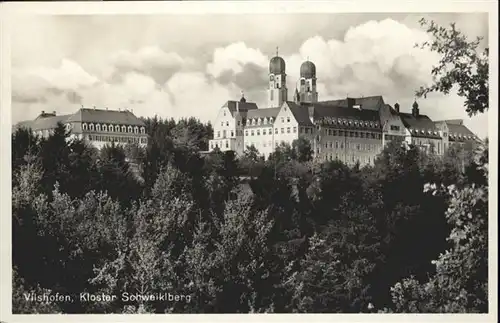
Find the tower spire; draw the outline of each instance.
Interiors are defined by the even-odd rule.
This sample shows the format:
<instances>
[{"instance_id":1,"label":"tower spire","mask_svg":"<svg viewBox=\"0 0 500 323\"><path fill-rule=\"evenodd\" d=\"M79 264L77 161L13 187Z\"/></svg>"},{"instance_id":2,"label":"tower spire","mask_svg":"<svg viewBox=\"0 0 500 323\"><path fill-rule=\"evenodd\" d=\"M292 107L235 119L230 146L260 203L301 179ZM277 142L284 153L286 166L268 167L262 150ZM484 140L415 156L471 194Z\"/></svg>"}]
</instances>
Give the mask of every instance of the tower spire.
<instances>
[{"instance_id":1,"label":"tower spire","mask_svg":"<svg viewBox=\"0 0 500 323\"><path fill-rule=\"evenodd\" d=\"M280 56L278 55L279 49L279 48L280 47L276 46L276 56Z\"/></svg>"}]
</instances>

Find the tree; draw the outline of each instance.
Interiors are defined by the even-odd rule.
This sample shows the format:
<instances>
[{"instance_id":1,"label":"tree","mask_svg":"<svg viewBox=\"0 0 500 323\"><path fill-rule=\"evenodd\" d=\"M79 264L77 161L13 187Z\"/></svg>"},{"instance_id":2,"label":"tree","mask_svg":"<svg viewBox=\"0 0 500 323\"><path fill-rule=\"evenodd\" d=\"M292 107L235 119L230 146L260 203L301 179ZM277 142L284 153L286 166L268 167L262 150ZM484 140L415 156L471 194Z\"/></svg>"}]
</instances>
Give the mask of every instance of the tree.
<instances>
[{"instance_id":1,"label":"tree","mask_svg":"<svg viewBox=\"0 0 500 323\"><path fill-rule=\"evenodd\" d=\"M432 36L433 40L415 45L423 48L427 48L440 54L441 58L437 66L433 67L431 73L433 77L433 83L429 86L421 87L416 93L418 97L425 96L431 92L442 92L447 95L454 86L458 86L458 95L465 98L465 103L466 112L471 116L476 114L485 112L489 106L489 77L488 73L489 65L489 49L486 47L482 53L478 53L478 49L481 42L482 38L478 37L473 41L468 41L467 37L457 30L453 22L448 29L438 25L433 21L428 21L422 18L419 23L428 29L425 30Z\"/></svg>"},{"instance_id":2,"label":"tree","mask_svg":"<svg viewBox=\"0 0 500 323\"><path fill-rule=\"evenodd\" d=\"M442 253L434 263L436 267L436 273L426 282L420 285L419 280L412 277L404 279L392 288L393 299L397 312L421 312L486 313L488 309L488 189L487 184L480 185L472 184L460 189L453 185L447 187L428 184L425 189L435 194L446 194L451 196L449 207L446 213L446 218L453 228L447 240L451 243L451 248ZM487 148L481 146L476 153L475 165L486 179L488 175Z\"/></svg>"},{"instance_id":3,"label":"tree","mask_svg":"<svg viewBox=\"0 0 500 323\"><path fill-rule=\"evenodd\" d=\"M310 142L306 139L302 137L299 137L299 138L293 141L292 144L292 148L295 150L297 159L300 162L307 162L313 159L313 151Z\"/></svg>"}]
</instances>

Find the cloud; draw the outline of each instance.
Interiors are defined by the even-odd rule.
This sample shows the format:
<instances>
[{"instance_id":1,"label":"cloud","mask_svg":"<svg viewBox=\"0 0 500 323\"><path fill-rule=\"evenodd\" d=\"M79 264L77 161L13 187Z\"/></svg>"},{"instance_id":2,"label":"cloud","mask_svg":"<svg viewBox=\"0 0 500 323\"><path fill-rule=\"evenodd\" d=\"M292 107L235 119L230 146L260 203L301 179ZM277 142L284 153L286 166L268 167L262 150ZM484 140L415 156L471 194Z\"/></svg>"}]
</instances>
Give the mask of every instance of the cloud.
<instances>
[{"instance_id":1,"label":"cloud","mask_svg":"<svg viewBox=\"0 0 500 323\"><path fill-rule=\"evenodd\" d=\"M114 53L105 61L110 67L103 72L103 77L111 82L118 82L122 81L125 74L129 72L135 72L144 74L149 76L158 84L163 84L174 74L184 68L188 68L193 63L191 59L182 57L178 54L174 52L166 52L156 46L144 47L134 52L123 50Z\"/></svg>"}]
</instances>

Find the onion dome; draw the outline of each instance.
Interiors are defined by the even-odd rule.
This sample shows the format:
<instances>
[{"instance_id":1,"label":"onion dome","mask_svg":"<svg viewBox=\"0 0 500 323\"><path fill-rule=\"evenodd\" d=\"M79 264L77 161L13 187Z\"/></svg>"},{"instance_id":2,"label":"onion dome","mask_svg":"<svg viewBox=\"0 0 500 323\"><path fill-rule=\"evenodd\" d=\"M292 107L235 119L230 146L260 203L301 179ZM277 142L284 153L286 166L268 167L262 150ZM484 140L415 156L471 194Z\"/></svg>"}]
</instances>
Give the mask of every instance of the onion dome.
<instances>
[{"instance_id":1,"label":"onion dome","mask_svg":"<svg viewBox=\"0 0 500 323\"><path fill-rule=\"evenodd\" d=\"M278 75L279 74L285 74L285 67L286 67L284 59L279 56L275 56L270 60L269 69L269 73L272 74Z\"/></svg>"},{"instance_id":2,"label":"onion dome","mask_svg":"<svg viewBox=\"0 0 500 323\"><path fill-rule=\"evenodd\" d=\"M304 62L303 62L300 68L300 77L307 78L305 79L315 78L316 76L316 69L315 64L310 61L306 61Z\"/></svg>"}]
</instances>

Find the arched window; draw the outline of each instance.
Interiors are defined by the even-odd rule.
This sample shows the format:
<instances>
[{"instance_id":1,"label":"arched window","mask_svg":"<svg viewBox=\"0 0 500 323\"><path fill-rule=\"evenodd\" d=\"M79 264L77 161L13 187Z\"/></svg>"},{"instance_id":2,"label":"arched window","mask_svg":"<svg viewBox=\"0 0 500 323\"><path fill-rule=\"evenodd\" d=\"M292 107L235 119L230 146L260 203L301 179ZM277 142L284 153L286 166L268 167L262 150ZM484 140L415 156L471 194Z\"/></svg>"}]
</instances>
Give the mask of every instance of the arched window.
<instances>
[{"instance_id":1,"label":"arched window","mask_svg":"<svg viewBox=\"0 0 500 323\"><path fill-rule=\"evenodd\" d=\"M94 131L94 124L91 123L89 126L90 131Z\"/></svg>"},{"instance_id":2,"label":"arched window","mask_svg":"<svg viewBox=\"0 0 500 323\"><path fill-rule=\"evenodd\" d=\"M134 133L137 134L138 134L139 130L137 126L135 126L134 129Z\"/></svg>"},{"instance_id":3,"label":"arched window","mask_svg":"<svg viewBox=\"0 0 500 323\"><path fill-rule=\"evenodd\" d=\"M107 125L104 124L102 127L102 130L106 132L107 132Z\"/></svg>"},{"instance_id":4,"label":"arched window","mask_svg":"<svg viewBox=\"0 0 500 323\"><path fill-rule=\"evenodd\" d=\"M119 132L120 131L120 127L121 126L117 125L115 127L115 132Z\"/></svg>"},{"instance_id":5,"label":"arched window","mask_svg":"<svg viewBox=\"0 0 500 323\"><path fill-rule=\"evenodd\" d=\"M131 133L132 133L132 127L130 126L128 126L128 132Z\"/></svg>"},{"instance_id":6,"label":"arched window","mask_svg":"<svg viewBox=\"0 0 500 323\"><path fill-rule=\"evenodd\" d=\"M82 124L82 129L85 130L87 130L87 124L85 123Z\"/></svg>"},{"instance_id":7,"label":"arched window","mask_svg":"<svg viewBox=\"0 0 500 323\"><path fill-rule=\"evenodd\" d=\"M144 134L145 132L145 127L141 127L141 134Z\"/></svg>"},{"instance_id":8,"label":"arched window","mask_svg":"<svg viewBox=\"0 0 500 323\"><path fill-rule=\"evenodd\" d=\"M121 131L125 133L126 132L126 128L127 127L123 126L121 127Z\"/></svg>"},{"instance_id":9,"label":"arched window","mask_svg":"<svg viewBox=\"0 0 500 323\"><path fill-rule=\"evenodd\" d=\"M97 124L96 127L96 131L101 131L101 127L100 124Z\"/></svg>"}]
</instances>

